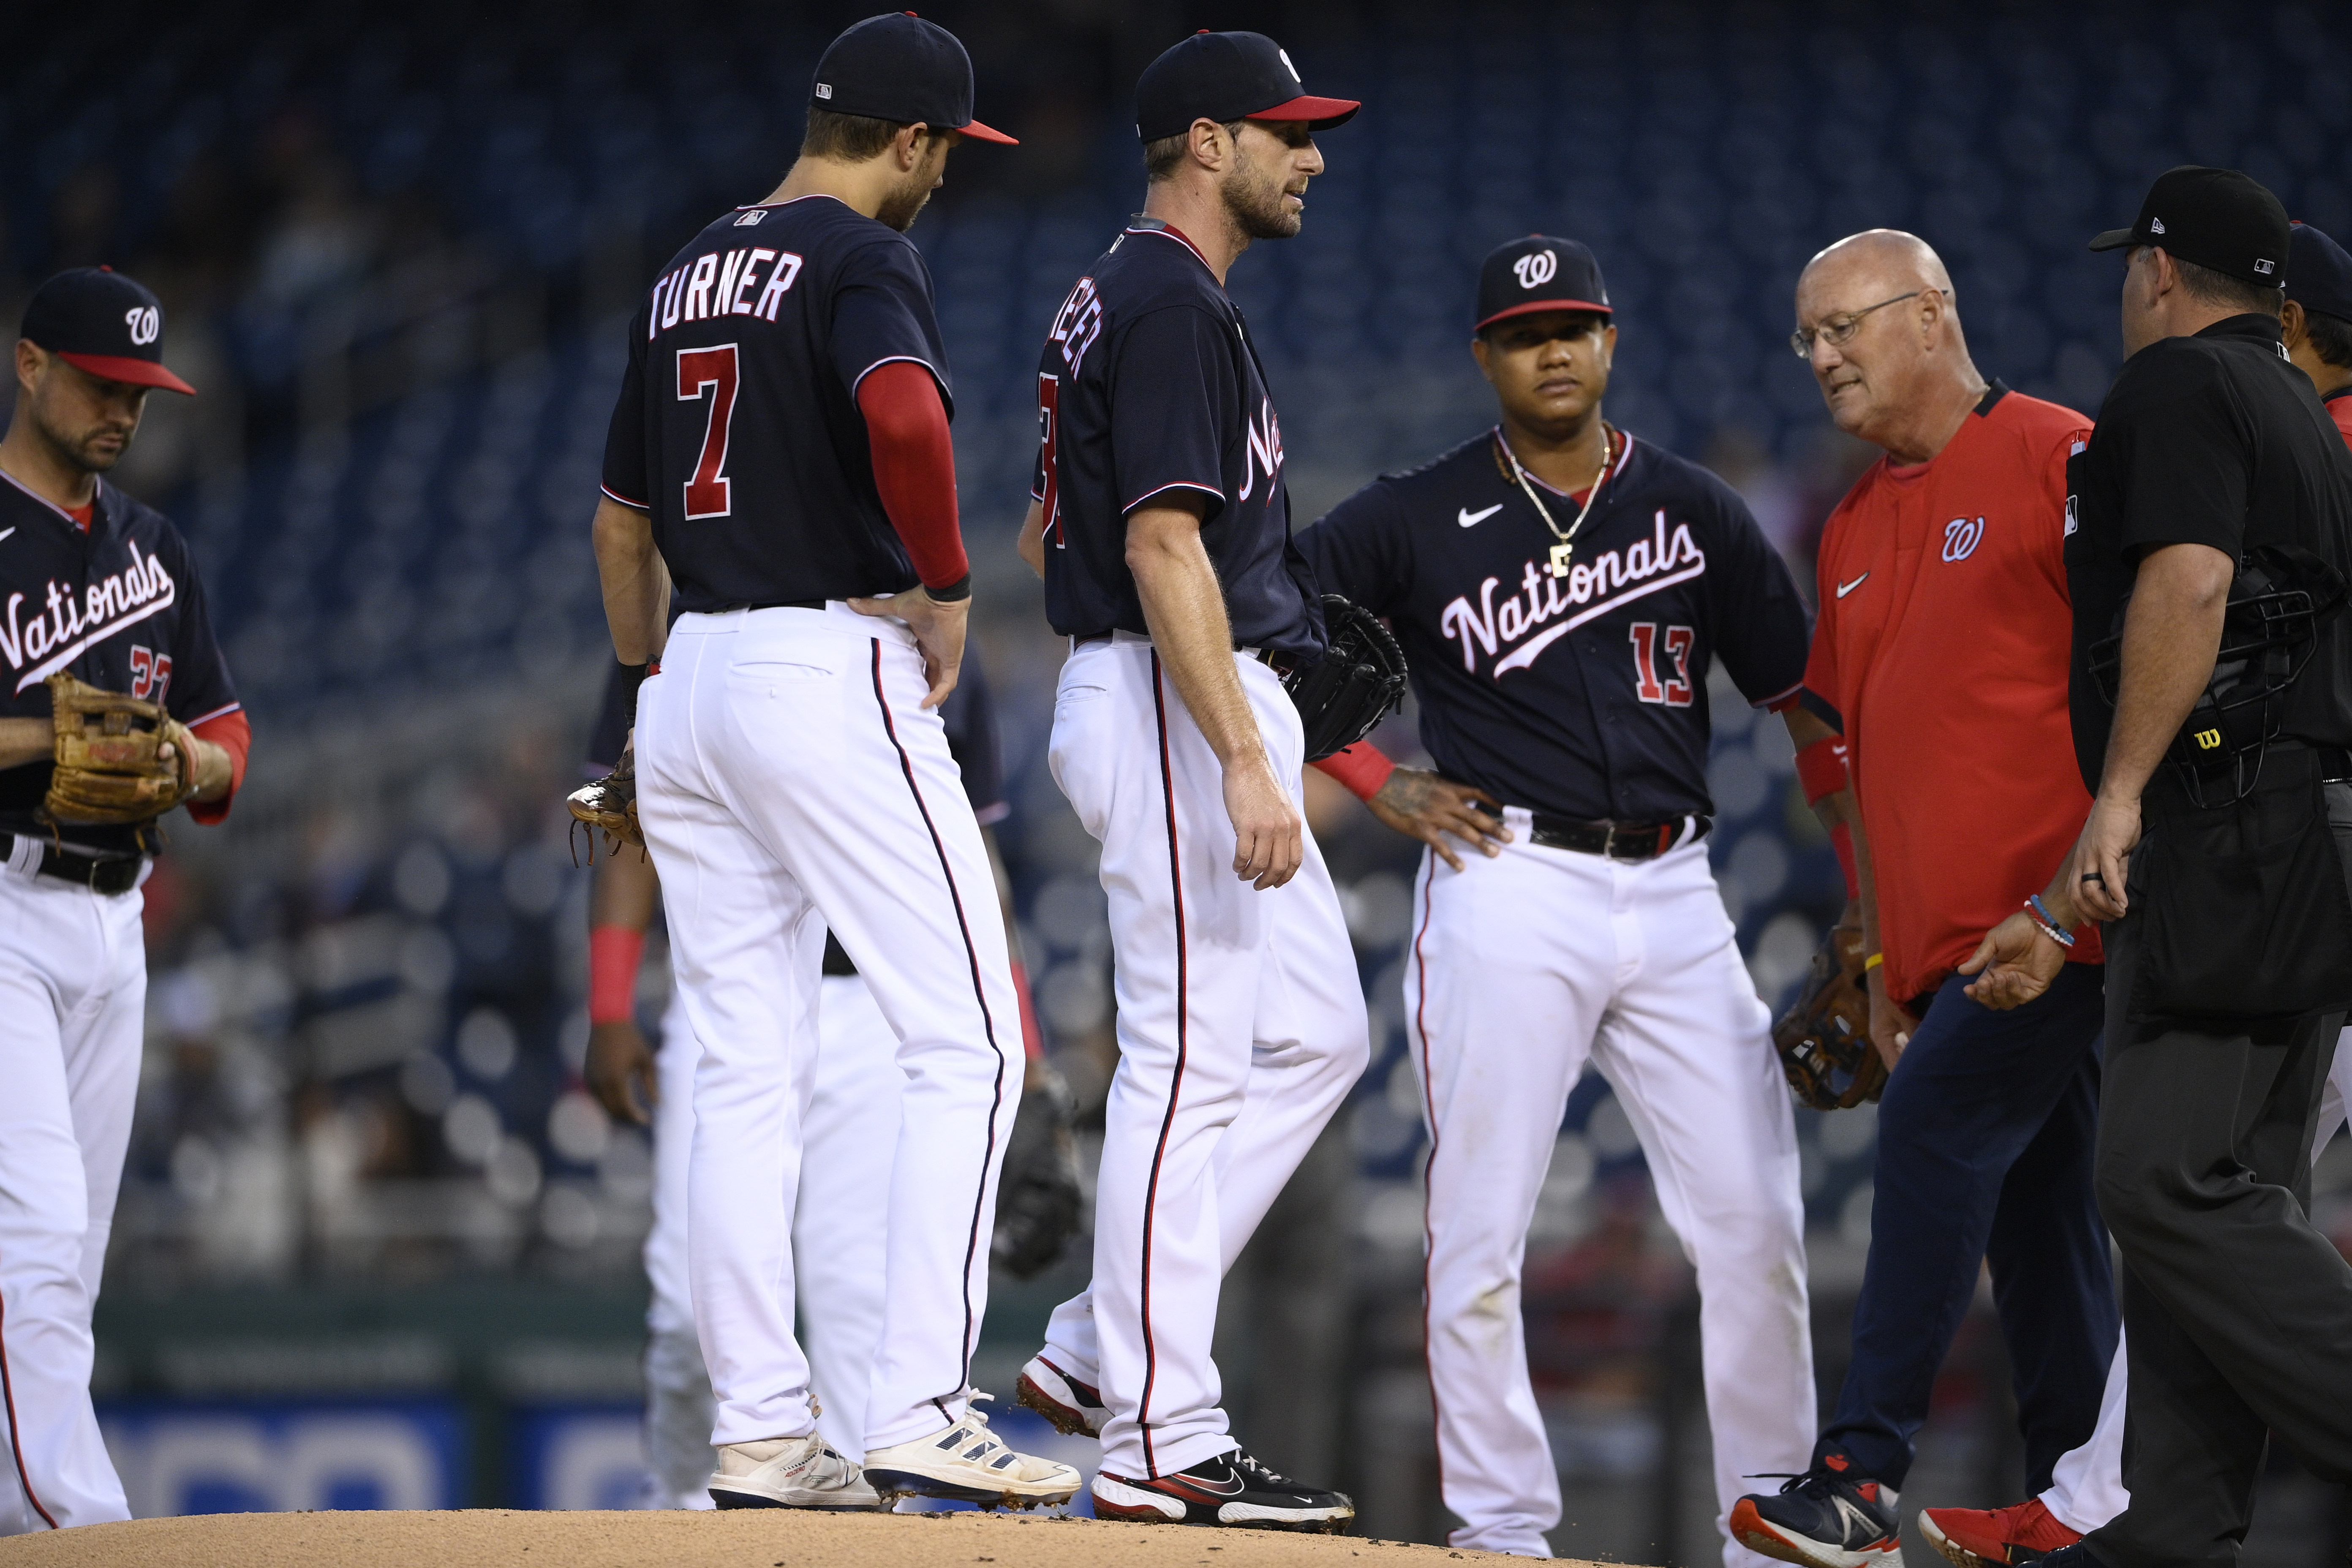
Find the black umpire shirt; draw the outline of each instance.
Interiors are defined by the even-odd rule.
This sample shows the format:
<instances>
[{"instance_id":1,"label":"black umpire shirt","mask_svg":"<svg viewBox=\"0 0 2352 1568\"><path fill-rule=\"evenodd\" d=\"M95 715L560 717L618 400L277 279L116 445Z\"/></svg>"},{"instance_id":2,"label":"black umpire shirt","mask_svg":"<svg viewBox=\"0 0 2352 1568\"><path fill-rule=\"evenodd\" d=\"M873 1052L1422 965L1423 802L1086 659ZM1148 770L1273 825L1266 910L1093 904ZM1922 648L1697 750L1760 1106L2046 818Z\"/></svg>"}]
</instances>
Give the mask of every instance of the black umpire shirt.
<instances>
[{"instance_id":1,"label":"black umpire shirt","mask_svg":"<svg viewBox=\"0 0 2352 1568\"><path fill-rule=\"evenodd\" d=\"M2242 563L2246 551L2263 544L2297 544L2352 574L2352 454L2305 374L2284 356L2276 318L2251 312L2225 319L2191 336L2162 338L2128 359L2104 402L2087 447L2071 459L2064 556L2074 615L2071 706L2076 755L2087 788L2098 791L2114 714L2088 674L2089 648L2120 629L2117 616L2146 552L2175 543L2204 543ZM2284 733L2316 743L2352 747L2352 617L2338 616L2321 631L2318 651L2285 700Z\"/></svg>"},{"instance_id":2,"label":"black umpire shirt","mask_svg":"<svg viewBox=\"0 0 2352 1568\"><path fill-rule=\"evenodd\" d=\"M919 581L878 497L866 422L855 401L858 383L880 363L908 360L930 370L951 418L952 403L927 264L905 236L826 195L811 195L722 216L688 245L649 289L633 321L629 362L608 435L602 481L605 495L649 513L654 538L673 579L675 613L895 594Z\"/></svg>"},{"instance_id":3,"label":"black umpire shirt","mask_svg":"<svg viewBox=\"0 0 2352 1568\"><path fill-rule=\"evenodd\" d=\"M1041 447L1032 493L1043 508L1048 620L1064 636L1087 637L1119 629L1147 635L1139 595L1125 558L1128 515L1152 500L1187 491L1205 502L1200 538L1220 581L1235 644L1313 658L1324 648L1319 594L1291 542L1280 427L1245 321L1189 239L1163 224L1139 217L1075 287L1054 321L1042 353L1038 388Z\"/></svg>"},{"instance_id":4,"label":"black umpire shirt","mask_svg":"<svg viewBox=\"0 0 2352 1568\"><path fill-rule=\"evenodd\" d=\"M0 717L48 719L51 710L44 679L54 671L71 674L94 686L155 702L191 728L241 706L209 623L194 560L177 529L162 514L100 479L87 531L68 513L0 474ZM44 758L0 772L0 831L62 841L101 854L135 853L142 847L140 828L128 826L48 826L38 818L54 765Z\"/></svg>"},{"instance_id":5,"label":"black umpire shirt","mask_svg":"<svg viewBox=\"0 0 2352 1568\"><path fill-rule=\"evenodd\" d=\"M1377 479L1297 537L1322 585L1389 619L1406 656L1420 708L1422 741L1441 775L1482 788L1507 804L1582 820L1658 821L1712 811L1706 773L1710 735L1707 671L1718 658L1749 702L1767 707L1794 699L1807 666L1810 618L1791 576L1738 494L1709 470L1631 436L1576 538L1572 570L1564 580L1547 574L1554 535L1505 465L1492 430L1421 468ZM1576 500L1546 490L1545 504L1562 524L1576 516Z\"/></svg>"}]
</instances>

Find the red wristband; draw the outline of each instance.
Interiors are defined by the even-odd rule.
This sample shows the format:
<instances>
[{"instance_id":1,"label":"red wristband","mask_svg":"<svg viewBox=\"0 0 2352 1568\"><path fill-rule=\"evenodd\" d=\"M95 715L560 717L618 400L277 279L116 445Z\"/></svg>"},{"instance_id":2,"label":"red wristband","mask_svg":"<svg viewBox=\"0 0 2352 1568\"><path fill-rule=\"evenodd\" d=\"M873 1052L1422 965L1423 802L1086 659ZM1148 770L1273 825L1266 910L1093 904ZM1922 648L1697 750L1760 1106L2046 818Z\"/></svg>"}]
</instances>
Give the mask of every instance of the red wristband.
<instances>
[{"instance_id":1,"label":"red wristband","mask_svg":"<svg viewBox=\"0 0 2352 1568\"><path fill-rule=\"evenodd\" d=\"M1395 763L1377 749L1370 740L1359 742L1310 765L1341 784L1360 799L1370 801L1395 770Z\"/></svg>"},{"instance_id":2,"label":"red wristband","mask_svg":"<svg viewBox=\"0 0 2352 1568\"><path fill-rule=\"evenodd\" d=\"M646 941L645 931L616 924L593 928L589 934L589 1016L592 1026L634 1020L636 983Z\"/></svg>"},{"instance_id":3,"label":"red wristband","mask_svg":"<svg viewBox=\"0 0 2352 1568\"><path fill-rule=\"evenodd\" d=\"M1825 797L1848 785L1850 779L1846 743L1842 736L1829 736L1812 742L1797 751L1795 757L1796 770L1809 805L1817 805Z\"/></svg>"},{"instance_id":4,"label":"red wristband","mask_svg":"<svg viewBox=\"0 0 2352 1568\"><path fill-rule=\"evenodd\" d=\"M1045 1057L1044 1042L1024 963L1015 956L1010 965L1012 981L1018 1008L1025 1056L1032 1060Z\"/></svg>"}]
</instances>

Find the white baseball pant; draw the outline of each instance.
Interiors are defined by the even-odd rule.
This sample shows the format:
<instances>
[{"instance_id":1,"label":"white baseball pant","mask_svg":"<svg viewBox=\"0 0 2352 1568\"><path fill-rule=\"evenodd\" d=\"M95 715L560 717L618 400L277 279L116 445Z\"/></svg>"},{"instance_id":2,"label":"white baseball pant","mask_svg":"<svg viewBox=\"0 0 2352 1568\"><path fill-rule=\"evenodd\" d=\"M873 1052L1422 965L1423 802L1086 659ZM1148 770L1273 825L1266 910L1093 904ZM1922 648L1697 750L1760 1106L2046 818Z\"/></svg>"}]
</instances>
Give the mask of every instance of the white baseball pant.
<instances>
[{"instance_id":1,"label":"white baseball pant","mask_svg":"<svg viewBox=\"0 0 2352 1568\"><path fill-rule=\"evenodd\" d=\"M2120 1336L2094 1433L2087 1442L2062 1456L2053 1468L2052 1486L2041 1495L2044 1507L2061 1522L2084 1534L2101 1528L2123 1512L2130 1498L2120 1475L2127 1388L2126 1348ZM2322 1092L2312 1158L2315 1162L2347 1120L2347 1109L2352 1109L2352 1029L2340 1036L2327 1082Z\"/></svg>"},{"instance_id":2,"label":"white baseball pant","mask_svg":"<svg viewBox=\"0 0 2352 1568\"><path fill-rule=\"evenodd\" d=\"M803 1173L791 1231L799 1318L819 1430L845 1456L862 1457L868 1387L881 1335L887 1248L875 1212L889 1187L903 1079L895 1064L897 1039L861 977L825 976L820 985L818 1055L813 1092L803 1124ZM713 1403L693 1329L686 1231L688 1154L693 1130L692 1090L698 1051L675 988L656 1057L661 1098L655 1112L655 1222L644 1248L652 1297L648 1310L648 1447L665 1507L709 1509Z\"/></svg>"},{"instance_id":3,"label":"white baseball pant","mask_svg":"<svg viewBox=\"0 0 2352 1568\"><path fill-rule=\"evenodd\" d=\"M146 981L141 893L106 894L0 863L0 1420L7 1438L0 1470L0 1536L130 1518L124 1490L101 1440L89 1394L94 1346L91 1322L132 1120L142 1043Z\"/></svg>"},{"instance_id":4,"label":"white baseball pant","mask_svg":"<svg viewBox=\"0 0 2352 1568\"><path fill-rule=\"evenodd\" d=\"M1815 1416L1798 1152L1790 1096L1769 1038L1769 1017L1741 959L1702 844L1688 844L1643 863L1534 845L1526 811L1505 812L1517 838L1495 858L1470 855L1458 873L1424 853L1403 996L1428 1129L1426 1328L1444 1500L1464 1524L1449 1537L1454 1547L1542 1556L1562 1510L1555 1464L1530 1384L1519 1297L1527 1237L1571 1091L1589 1058L1609 1080L1640 1139L1662 1210L1698 1272L1704 1375L1726 1564L1741 1568L1765 1561L1731 1541L1724 1521L1753 1474L1804 1470L1813 1444Z\"/></svg>"},{"instance_id":5,"label":"white baseball pant","mask_svg":"<svg viewBox=\"0 0 2352 1568\"><path fill-rule=\"evenodd\" d=\"M1330 876L1309 832L1300 871L1283 888L1257 892L1232 871L1234 835L1223 804L1222 768L1146 640L1122 632L1111 642L1078 646L1062 670L1049 757L1055 779L1102 849L1100 869L1113 942L1119 1063L1109 1091L1096 1206L1094 1273L1089 1289L1057 1309L1047 1331L1047 1355L1100 1388L1111 1414L1103 1434L1102 1468L1114 1474L1155 1479L1234 1449L1211 1351L1220 1279L1367 1063L1369 1026L1353 952ZM1235 665L1275 766L1297 799L1303 745L1300 718L1272 668L1239 654Z\"/></svg>"},{"instance_id":6,"label":"white baseball pant","mask_svg":"<svg viewBox=\"0 0 2352 1568\"><path fill-rule=\"evenodd\" d=\"M642 695L635 735L641 820L661 878L676 978L699 1045L688 1196L689 1271L697 1329L717 1402L715 1445L803 1435L813 1430L808 1363L792 1329L796 1289L788 1223L796 1206L814 1066L822 943L829 925L861 972L898 1040L894 1058L906 1081L886 1214L885 1330L874 1363L865 1443L876 1448L922 1436L961 1418L986 1297L990 1235L999 1169L1021 1089L1022 1047L1004 933L982 841L936 712L919 707L927 689L920 655L906 627L832 605L823 611L779 608L681 616Z\"/></svg>"}]
</instances>

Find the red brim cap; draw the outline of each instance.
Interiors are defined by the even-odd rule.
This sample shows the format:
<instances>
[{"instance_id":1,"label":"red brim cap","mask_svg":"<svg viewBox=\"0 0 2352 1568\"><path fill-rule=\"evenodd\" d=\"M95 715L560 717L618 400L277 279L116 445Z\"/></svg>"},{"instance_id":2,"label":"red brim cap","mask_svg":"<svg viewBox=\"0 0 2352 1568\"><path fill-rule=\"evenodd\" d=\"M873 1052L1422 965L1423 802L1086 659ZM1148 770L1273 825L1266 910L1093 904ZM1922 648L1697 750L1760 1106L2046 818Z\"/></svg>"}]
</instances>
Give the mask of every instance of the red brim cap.
<instances>
[{"instance_id":1,"label":"red brim cap","mask_svg":"<svg viewBox=\"0 0 2352 1568\"><path fill-rule=\"evenodd\" d=\"M955 128L964 136L1003 145L1019 145L1017 139L995 130L975 120Z\"/></svg>"},{"instance_id":2,"label":"red brim cap","mask_svg":"<svg viewBox=\"0 0 2352 1568\"><path fill-rule=\"evenodd\" d=\"M59 352L58 357L88 374L109 380L166 390L194 396L195 389L159 363L131 357Z\"/></svg>"},{"instance_id":3,"label":"red brim cap","mask_svg":"<svg viewBox=\"0 0 2352 1568\"><path fill-rule=\"evenodd\" d=\"M1315 130L1328 129L1344 123L1357 113L1361 106L1360 101L1307 96L1300 97L1247 115L1246 119L1264 121L1306 121Z\"/></svg>"},{"instance_id":4,"label":"red brim cap","mask_svg":"<svg viewBox=\"0 0 2352 1568\"><path fill-rule=\"evenodd\" d=\"M1486 317L1475 323L1474 331L1482 331L1493 322L1517 316L1543 311L1576 311L1610 315L1613 313L1611 305L1575 299L1557 299L1524 302Z\"/></svg>"}]
</instances>

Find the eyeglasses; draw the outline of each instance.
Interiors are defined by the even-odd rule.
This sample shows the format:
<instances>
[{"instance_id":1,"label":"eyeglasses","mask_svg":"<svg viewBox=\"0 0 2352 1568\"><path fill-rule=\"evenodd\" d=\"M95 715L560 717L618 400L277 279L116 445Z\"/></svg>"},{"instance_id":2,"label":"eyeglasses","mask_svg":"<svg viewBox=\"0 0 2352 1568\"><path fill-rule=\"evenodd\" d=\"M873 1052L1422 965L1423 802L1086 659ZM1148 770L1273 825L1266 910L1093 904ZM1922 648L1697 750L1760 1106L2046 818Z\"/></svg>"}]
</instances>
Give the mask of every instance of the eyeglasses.
<instances>
[{"instance_id":1,"label":"eyeglasses","mask_svg":"<svg viewBox=\"0 0 2352 1568\"><path fill-rule=\"evenodd\" d=\"M1942 289L1920 289L1903 294L1855 311L1824 320L1816 329L1797 329L1789 339L1793 353L1801 359L1810 359L1816 338L1834 348L1842 347L1853 339L1863 320L1873 312L1926 293L1943 293Z\"/></svg>"}]
</instances>

